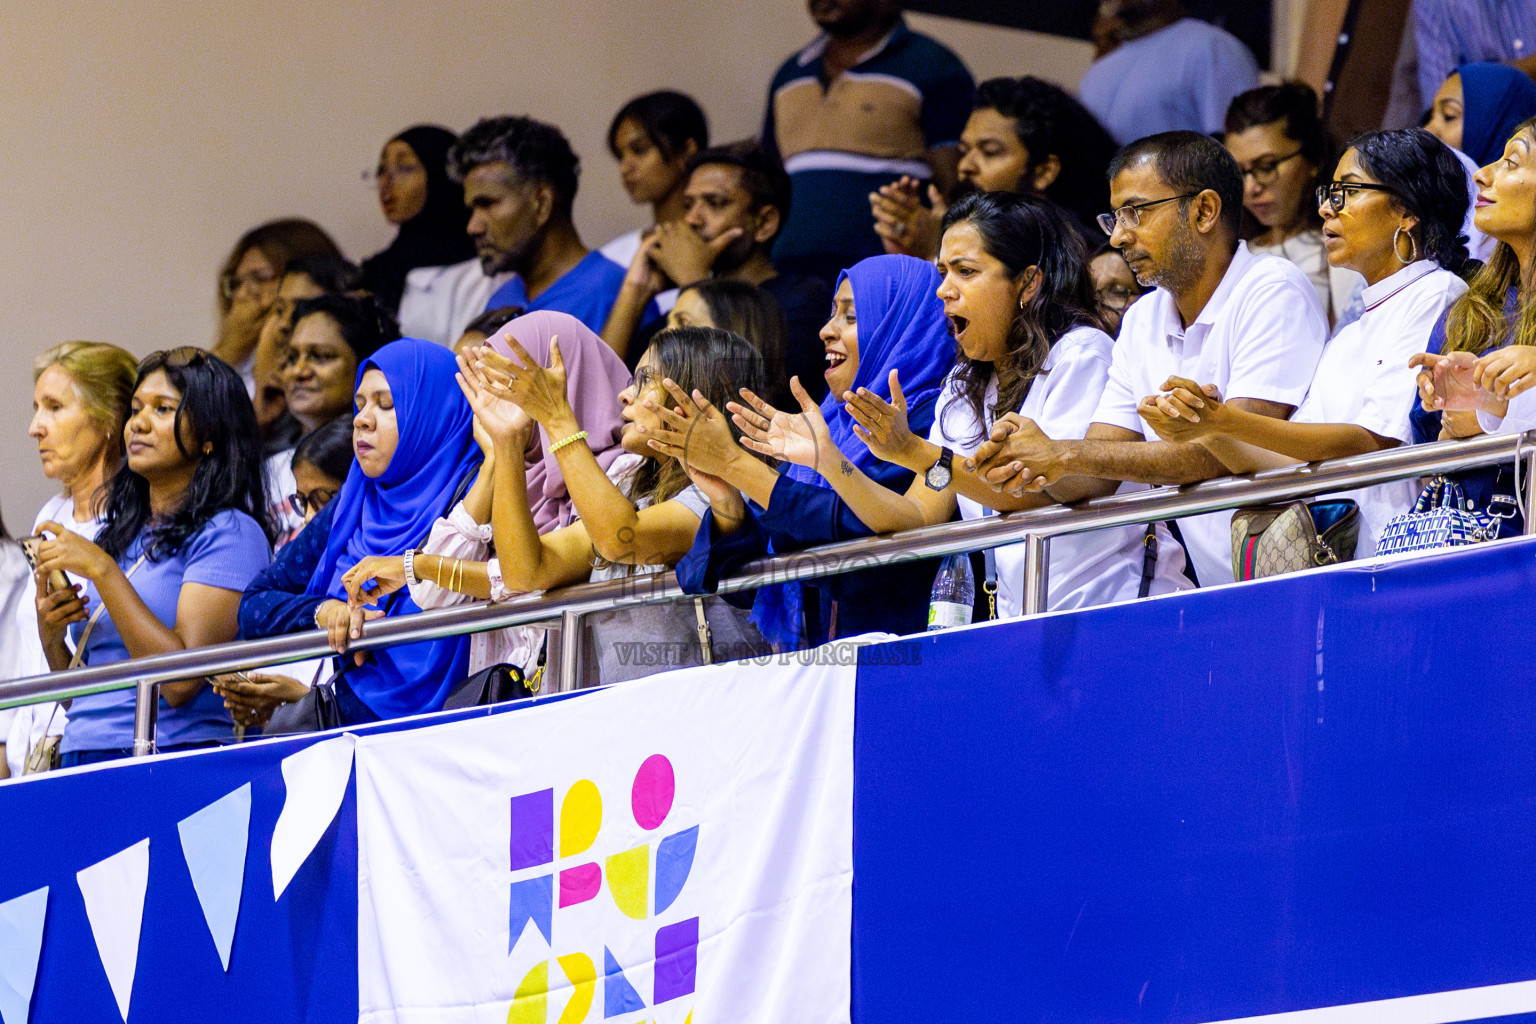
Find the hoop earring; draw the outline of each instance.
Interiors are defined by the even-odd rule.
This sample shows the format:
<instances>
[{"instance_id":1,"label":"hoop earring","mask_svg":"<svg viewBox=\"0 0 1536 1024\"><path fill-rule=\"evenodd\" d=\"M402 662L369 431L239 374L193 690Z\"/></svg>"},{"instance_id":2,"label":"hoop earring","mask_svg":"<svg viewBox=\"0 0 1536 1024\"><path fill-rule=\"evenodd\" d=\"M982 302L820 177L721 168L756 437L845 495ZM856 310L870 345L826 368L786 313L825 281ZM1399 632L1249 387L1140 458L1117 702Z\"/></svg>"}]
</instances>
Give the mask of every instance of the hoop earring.
<instances>
[{"instance_id":1,"label":"hoop earring","mask_svg":"<svg viewBox=\"0 0 1536 1024\"><path fill-rule=\"evenodd\" d=\"M1406 259L1401 256L1399 249L1399 236L1405 233L1400 224L1394 233L1393 240L1394 255L1405 265L1415 262L1419 259L1419 248L1416 240L1410 231L1406 233L1411 245L1410 257Z\"/></svg>"}]
</instances>

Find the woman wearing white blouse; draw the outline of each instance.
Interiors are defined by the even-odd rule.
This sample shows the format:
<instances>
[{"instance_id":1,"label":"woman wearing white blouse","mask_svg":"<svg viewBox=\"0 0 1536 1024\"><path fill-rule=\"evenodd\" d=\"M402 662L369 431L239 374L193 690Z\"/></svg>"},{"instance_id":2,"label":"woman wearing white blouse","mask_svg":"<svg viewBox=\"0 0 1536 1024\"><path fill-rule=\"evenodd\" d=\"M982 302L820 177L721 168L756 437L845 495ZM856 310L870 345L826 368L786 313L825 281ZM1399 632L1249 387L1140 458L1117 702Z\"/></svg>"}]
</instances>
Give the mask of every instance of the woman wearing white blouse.
<instances>
[{"instance_id":1,"label":"woman wearing white blouse","mask_svg":"<svg viewBox=\"0 0 1536 1024\"><path fill-rule=\"evenodd\" d=\"M101 527L106 480L123 456L123 430L137 373L137 360L125 350L108 344L76 341L64 343L40 354L34 362L34 411L28 434L36 441L44 475L61 485L61 492L48 500L36 516L32 533L44 522L56 522L92 541ZM45 735L61 735L67 716L60 704L27 705L12 712L0 712L0 733L8 774L20 774L30 747ZM18 604L16 633L21 645L8 660L16 678L50 671L41 643L34 601Z\"/></svg>"},{"instance_id":2,"label":"woman wearing white blouse","mask_svg":"<svg viewBox=\"0 0 1536 1024\"><path fill-rule=\"evenodd\" d=\"M1240 473L1282 465L1336 459L1395 447L1413 440L1409 423L1415 373L1408 359L1424 349L1430 331L1445 309L1467 289L1457 274L1467 257L1458 235L1468 206L1461 166L1450 150L1423 130L1369 132L1354 140L1339 162L1334 181L1317 190L1330 263L1360 272L1366 278L1365 313L1327 344L1306 398L1289 421L1256 417L1225 404L1213 387L1175 377L1165 383L1163 393L1143 400L1140 414L1167 440L1202 442L1231 472ZM1356 552L1369 555L1387 521L1413 504L1413 485L1402 481L1347 494L1360 503L1362 520Z\"/></svg>"}]
</instances>

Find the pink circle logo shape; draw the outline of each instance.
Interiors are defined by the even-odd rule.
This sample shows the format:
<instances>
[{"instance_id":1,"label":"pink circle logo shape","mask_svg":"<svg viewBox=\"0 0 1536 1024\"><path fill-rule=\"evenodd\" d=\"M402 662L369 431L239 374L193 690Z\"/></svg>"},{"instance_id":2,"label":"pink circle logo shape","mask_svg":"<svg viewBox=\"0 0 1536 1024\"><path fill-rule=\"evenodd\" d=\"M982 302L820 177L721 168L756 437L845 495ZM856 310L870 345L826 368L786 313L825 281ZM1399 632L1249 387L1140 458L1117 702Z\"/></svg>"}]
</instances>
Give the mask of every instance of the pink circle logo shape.
<instances>
[{"instance_id":1,"label":"pink circle logo shape","mask_svg":"<svg viewBox=\"0 0 1536 1024\"><path fill-rule=\"evenodd\" d=\"M675 797L675 778L672 764L664 755L656 754L646 759L637 771L632 788L632 808L635 820L644 830L653 830L662 824L670 812Z\"/></svg>"}]
</instances>

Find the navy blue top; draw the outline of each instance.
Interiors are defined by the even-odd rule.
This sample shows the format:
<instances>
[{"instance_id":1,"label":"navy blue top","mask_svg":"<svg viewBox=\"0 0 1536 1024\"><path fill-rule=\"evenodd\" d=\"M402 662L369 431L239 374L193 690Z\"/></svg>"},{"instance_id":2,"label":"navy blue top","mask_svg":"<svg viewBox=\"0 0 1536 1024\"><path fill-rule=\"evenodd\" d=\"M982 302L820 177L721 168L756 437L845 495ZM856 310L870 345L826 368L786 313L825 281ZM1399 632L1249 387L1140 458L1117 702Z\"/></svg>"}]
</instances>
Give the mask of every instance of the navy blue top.
<instances>
[{"instance_id":1,"label":"navy blue top","mask_svg":"<svg viewBox=\"0 0 1536 1024\"><path fill-rule=\"evenodd\" d=\"M275 561L245 587L239 606L238 618L241 639L254 639L315 629L314 616L317 608L330 596L307 593L309 580L325 551L330 534L335 505L333 501L326 505L296 537L278 551Z\"/></svg>"},{"instance_id":2,"label":"navy blue top","mask_svg":"<svg viewBox=\"0 0 1536 1024\"><path fill-rule=\"evenodd\" d=\"M781 477L776 482L766 511L749 502L745 524L730 536L714 539L712 510L704 514L693 546L675 568L680 587L689 594L713 593L722 577L732 576L747 563L768 554L770 541L776 554L868 536L873 533L834 491ZM804 583L821 595L824 618L832 600L837 602L837 634L844 637L879 630L903 635L925 631L932 584L940 562L934 558L900 562ZM724 599L739 606L752 603L753 591L724 595ZM913 476L907 472L892 489L904 493Z\"/></svg>"}]
</instances>

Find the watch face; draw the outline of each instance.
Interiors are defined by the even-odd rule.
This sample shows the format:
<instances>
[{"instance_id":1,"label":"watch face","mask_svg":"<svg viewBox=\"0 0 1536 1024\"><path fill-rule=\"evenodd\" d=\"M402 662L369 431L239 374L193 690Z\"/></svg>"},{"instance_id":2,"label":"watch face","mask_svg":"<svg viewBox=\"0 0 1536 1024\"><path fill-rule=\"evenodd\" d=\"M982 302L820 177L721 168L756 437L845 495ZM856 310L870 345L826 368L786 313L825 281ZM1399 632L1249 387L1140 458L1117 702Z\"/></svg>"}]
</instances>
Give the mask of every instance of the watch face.
<instances>
[{"instance_id":1,"label":"watch face","mask_svg":"<svg viewBox=\"0 0 1536 1024\"><path fill-rule=\"evenodd\" d=\"M941 490L948 486L952 477L951 468L941 462L936 464L927 471L925 478L927 485L932 489Z\"/></svg>"}]
</instances>

